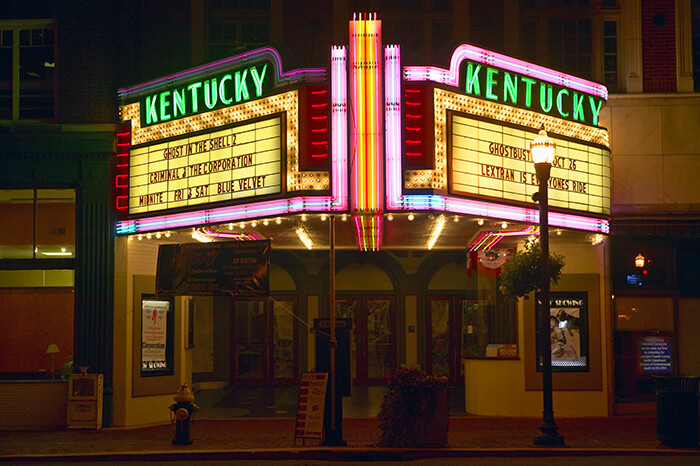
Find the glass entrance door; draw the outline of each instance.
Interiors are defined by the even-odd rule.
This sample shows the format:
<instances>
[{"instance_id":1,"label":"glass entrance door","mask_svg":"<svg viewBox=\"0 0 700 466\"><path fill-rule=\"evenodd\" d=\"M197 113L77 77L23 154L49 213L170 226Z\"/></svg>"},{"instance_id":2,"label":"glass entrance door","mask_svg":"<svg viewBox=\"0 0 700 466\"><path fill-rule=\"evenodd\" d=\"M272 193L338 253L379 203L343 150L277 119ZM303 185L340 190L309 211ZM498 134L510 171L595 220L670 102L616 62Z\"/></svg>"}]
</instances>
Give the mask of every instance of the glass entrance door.
<instances>
[{"instance_id":1,"label":"glass entrance door","mask_svg":"<svg viewBox=\"0 0 700 466\"><path fill-rule=\"evenodd\" d=\"M296 382L297 368L296 350L297 332L294 316L296 302L292 299L276 298L272 299L258 299L232 300L231 339L231 382L250 384L292 384Z\"/></svg>"},{"instance_id":2,"label":"glass entrance door","mask_svg":"<svg viewBox=\"0 0 700 466\"><path fill-rule=\"evenodd\" d=\"M353 337L351 345L351 373L356 384L383 384L386 380L386 375L395 369L395 337L393 317L394 302L392 297L357 297L339 296L336 300L336 314L338 318L351 318L353 322Z\"/></svg>"},{"instance_id":3,"label":"glass entrance door","mask_svg":"<svg viewBox=\"0 0 700 466\"><path fill-rule=\"evenodd\" d=\"M463 383L463 372L462 359L466 357L471 337L469 330L474 331L473 327L462 325L469 320L469 311L473 307L470 300L451 297L433 297L428 300L429 308L426 314L427 318L428 339L430 343L427 356L428 372L433 375L444 376L448 377L452 383Z\"/></svg>"}]
</instances>

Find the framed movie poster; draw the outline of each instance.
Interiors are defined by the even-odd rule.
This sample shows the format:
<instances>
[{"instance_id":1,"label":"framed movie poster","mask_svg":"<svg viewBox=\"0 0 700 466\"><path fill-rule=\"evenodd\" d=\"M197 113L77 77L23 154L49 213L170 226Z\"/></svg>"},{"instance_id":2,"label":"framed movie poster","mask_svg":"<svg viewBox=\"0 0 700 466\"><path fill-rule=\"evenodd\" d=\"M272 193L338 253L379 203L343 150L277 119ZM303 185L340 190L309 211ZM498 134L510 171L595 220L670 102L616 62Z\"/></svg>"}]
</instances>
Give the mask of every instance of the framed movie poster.
<instances>
[{"instance_id":1,"label":"framed movie poster","mask_svg":"<svg viewBox=\"0 0 700 466\"><path fill-rule=\"evenodd\" d=\"M141 377L173 375L174 300L170 298L157 298L153 295L142 295L141 302Z\"/></svg>"},{"instance_id":2,"label":"framed movie poster","mask_svg":"<svg viewBox=\"0 0 700 466\"><path fill-rule=\"evenodd\" d=\"M550 292L550 320L549 325L550 333L549 337L550 343L552 372L589 372L589 364L588 299L588 292ZM537 361L541 360L540 355L541 341L538 340L537 345L538 356ZM536 300L538 307L541 302L540 294L536 292ZM537 371L541 373L541 363L537 363Z\"/></svg>"}]
</instances>

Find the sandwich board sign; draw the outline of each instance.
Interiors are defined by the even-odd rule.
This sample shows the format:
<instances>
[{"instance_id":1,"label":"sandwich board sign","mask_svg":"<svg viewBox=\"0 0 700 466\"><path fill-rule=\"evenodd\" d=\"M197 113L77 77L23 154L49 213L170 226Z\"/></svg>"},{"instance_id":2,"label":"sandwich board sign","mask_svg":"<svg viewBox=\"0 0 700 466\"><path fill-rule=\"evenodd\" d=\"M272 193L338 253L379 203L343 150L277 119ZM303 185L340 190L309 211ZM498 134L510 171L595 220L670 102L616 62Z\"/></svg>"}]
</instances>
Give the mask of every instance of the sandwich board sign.
<instances>
[{"instance_id":1,"label":"sandwich board sign","mask_svg":"<svg viewBox=\"0 0 700 466\"><path fill-rule=\"evenodd\" d=\"M301 375L295 431L294 443L296 444L297 438L301 438L304 445L306 439L312 439L323 440L325 399L328 377L328 373L314 372L306 372Z\"/></svg>"}]
</instances>

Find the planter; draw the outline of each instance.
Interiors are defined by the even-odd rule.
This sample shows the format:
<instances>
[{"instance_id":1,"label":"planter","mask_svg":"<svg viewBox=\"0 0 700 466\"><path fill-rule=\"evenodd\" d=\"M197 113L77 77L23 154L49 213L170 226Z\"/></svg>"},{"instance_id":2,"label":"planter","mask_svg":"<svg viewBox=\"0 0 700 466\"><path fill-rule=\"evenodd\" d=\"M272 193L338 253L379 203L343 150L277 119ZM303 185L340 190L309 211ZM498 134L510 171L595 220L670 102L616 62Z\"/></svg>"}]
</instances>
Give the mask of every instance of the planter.
<instances>
[{"instance_id":1,"label":"planter","mask_svg":"<svg viewBox=\"0 0 700 466\"><path fill-rule=\"evenodd\" d=\"M401 369L389 376L389 389L386 394L378 417L382 434L378 442L379 446L404 447L446 447L449 419L449 396L447 378L430 376L416 369Z\"/></svg>"}]
</instances>

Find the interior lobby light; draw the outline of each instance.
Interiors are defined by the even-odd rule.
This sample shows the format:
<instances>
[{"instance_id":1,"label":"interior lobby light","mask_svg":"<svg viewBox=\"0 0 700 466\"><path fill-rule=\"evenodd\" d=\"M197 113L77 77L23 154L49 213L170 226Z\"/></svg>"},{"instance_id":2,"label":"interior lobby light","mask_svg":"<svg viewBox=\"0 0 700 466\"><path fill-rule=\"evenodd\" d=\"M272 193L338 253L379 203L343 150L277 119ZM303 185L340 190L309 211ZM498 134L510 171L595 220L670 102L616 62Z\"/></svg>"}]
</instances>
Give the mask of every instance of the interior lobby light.
<instances>
[{"instance_id":1,"label":"interior lobby light","mask_svg":"<svg viewBox=\"0 0 700 466\"><path fill-rule=\"evenodd\" d=\"M443 230L446 223L446 219L444 215L439 215L434 223L432 231L427 245L427 249L431 250L440 236Z\"/></svg>"},{"instance_id":2,"label":"interior lobby light","mask_svg":"<svg viewBox=\"0 0 700 466\"><path fill-rule=\"evenodd\" d=\"M635 258L635 266L638 268L643 268L645 265L645 258L640 252Z\"/></svg>"},{"instance_id":3,"label":"interior lobby light","mask_svg":"<svg viewBox=\"0 0 700 466\"><path fill-rule=\"evenodd\" d=\"M307 249L312 249L313 245L313 243L311 239L308 235L304 228L300 226L301 227L297 227L295 231L297 235Z\"/></svg>"},{"instance_id":4,"label":"interior lobby light","mask_svg":"<svg viewBox=\"0 0 700 466\"><path fill-rule=\"evenodd\" d=\"M206 236L203 234L198 230L194 230L191 235L192 238L200 242L204 243L208 243L213 242L213 238Z\"/></svg>"}]
</instances>

